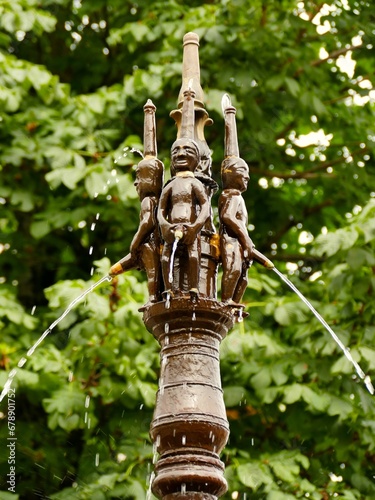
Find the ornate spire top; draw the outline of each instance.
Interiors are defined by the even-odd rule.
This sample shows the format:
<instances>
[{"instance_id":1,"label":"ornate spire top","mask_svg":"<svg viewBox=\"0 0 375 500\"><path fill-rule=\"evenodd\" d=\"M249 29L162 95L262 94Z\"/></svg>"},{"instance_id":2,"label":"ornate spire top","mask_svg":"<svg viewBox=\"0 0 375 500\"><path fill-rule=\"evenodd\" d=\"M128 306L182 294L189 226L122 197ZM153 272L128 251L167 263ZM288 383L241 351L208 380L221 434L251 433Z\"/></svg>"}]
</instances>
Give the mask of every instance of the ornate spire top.
<instances>
[{"instance_id":1,"label":"ornate spire top","mask_svg":"<svg viewBox=\"0 0 375 500\"><path fill-rule=\"evenodd\" d=\"M190 32L183 37L183 59L182 80L182 84L178 98L178 106L181 107L183 103L184 92L189 86L191 83L191 88L195 93L195 105L199 107L204 107L204 97L203 90L200 83L200 74L199 51L199 37L196 33Z\"/></svg>"},{"instance_id":2,"label":"ornate spire top","mask_svg":"<svg viewBox=\"0 0 375 500\"><path fill-rule=\"evenodd\" d=\"M144 112L144 157L157 157L156 127L155 118L156 107L149 98L143 108Z\"/></svg>"},{"instance_id":3,"label":"ornate spire top","mask_svg":"<svg viewBox=\"0 0 375 500\"><path fill-rule=\"evenodd\" d=\"M237 131L235 116L236 114L236 108L232 106L230 97L227 93L223 95L221 103L225 121L225 158L232 157L239 157L239 151Z\"/></svg>"}]
</instances>

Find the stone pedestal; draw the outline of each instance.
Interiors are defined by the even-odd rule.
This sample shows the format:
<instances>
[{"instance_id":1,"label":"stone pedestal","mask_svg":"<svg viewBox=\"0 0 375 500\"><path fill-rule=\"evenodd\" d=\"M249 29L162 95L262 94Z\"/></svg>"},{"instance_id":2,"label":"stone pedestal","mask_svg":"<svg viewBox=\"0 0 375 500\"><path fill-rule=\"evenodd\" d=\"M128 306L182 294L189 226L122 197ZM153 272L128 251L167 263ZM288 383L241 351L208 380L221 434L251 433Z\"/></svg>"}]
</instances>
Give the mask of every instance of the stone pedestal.
<instances>
[{"instance_id":1,"label":"stone pedestal","mask_svg":"<svg viewBox=\"0 0 375 500\"><path fill-rule=\"evenodd\" d=\"M155 466L156 475L152 485L152 491L159 498L165 500L214 500L226 493L227 485L224 475L224 465L220 460L219 455L226 443L229 435L229 429L221 385L219 361L219 347L220 343L234 323L234 318L230 309L214 299L200 298L194 303L188 296L181 296L171 300L168 309L164 301L151 305L144 312L144 323L161 345L161 367L156 405L150 432L151 437L159 457Z\"/></svg>"}]
</instances>

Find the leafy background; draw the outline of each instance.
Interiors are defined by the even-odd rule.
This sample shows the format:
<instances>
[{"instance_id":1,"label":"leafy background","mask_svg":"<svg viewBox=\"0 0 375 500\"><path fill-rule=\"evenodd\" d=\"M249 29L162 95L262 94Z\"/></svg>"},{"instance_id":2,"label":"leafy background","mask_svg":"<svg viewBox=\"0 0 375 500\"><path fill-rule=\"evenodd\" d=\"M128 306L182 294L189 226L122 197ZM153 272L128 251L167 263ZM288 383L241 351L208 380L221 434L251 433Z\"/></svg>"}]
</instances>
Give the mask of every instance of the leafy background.
<instances>
[{"instance_id":1,"label":"leafy background","mask_svg":"<svg viewBox=\"0 0 375 500\"><path fill-rule=\"evenodd\" d=\"M181 83L182 35L192 30L201 36L200 60L207 108L215 123L205 134L213 151L214 175L218 183L224 130L220 107L221 96L228 91L237 109L240 149L251 170L251 182L245 197L250 219L249 229L257 248L272 258L330 323L367 374L375 371L375 287L374 66L375 19L372 2L359 0L312 1L208 0L69 1L65 0L0 0L0 324L0 385L27 350L76 296L108 271L110 265L126 253L139 221L139 204L133 184L134 168L140 157L130 149L142 149L143 105L150 96L157 106L159 156L169 167L169 148L175 138L175 128L168 114L174 108ZM223 499L372 499L375 495L375 434L374 401L341 351L299 300L274 274L253 265L244 301L251 316L233 330L222 346L222 376L231 431L230 441L223 454L230 489ZM0 453L0 499L146 499L153 455L148 433L158 381L159 359L157 344L143 326L138 308L146 301L145 275L133 271L95 290L46 339L15 377L17 421L17 495L7 492L7 453ZM0 437L4 451L7 435L5 398L0 407Z\"/></svg>"}]
</instances>

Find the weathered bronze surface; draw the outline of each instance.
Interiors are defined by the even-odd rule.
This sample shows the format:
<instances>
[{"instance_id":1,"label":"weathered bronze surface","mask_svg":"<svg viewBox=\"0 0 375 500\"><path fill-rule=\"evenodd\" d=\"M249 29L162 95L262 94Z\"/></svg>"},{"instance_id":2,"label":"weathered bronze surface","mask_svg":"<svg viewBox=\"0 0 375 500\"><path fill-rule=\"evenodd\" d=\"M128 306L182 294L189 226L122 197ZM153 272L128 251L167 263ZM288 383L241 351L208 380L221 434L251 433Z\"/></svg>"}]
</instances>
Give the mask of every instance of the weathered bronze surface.
<instances>
[{"instance_id":1,"label":"weathered bronze surface","mask_svg":"<svg viewBox=\"0 0 375 500\"><path fill-rule=\"evenodd\" d=\"M207 498L217 498L227 490L226 482L223 476L224 466L218 457L228 440L229 428L222 393L219 366L219 344L233 324L233 316L226 306L213 299L201 298L195 303L187 296L173 299L168 310L162 302L145 309L144 316L145 325L161 345L161 369L155 410L150 433L159 457L156 467L156 477L153 484L153 492L162 499L167 494L178 494L190 492L213 495ZM205 498L201 496L182 498Z\"/></svg>"},{"instance_id":2,"label":"weathered bronze surface","mask_svg":"<svg viewBox=\"0 0 375 500\"><path fill-rule=\"evenodd\" d=\"M246 190L249 180L249 167L239 155L235 115L236 111L227 95L223 99L225 125L224 158L221 168L223 190L219 199L220 233L214 226L210 199L219 187L211 177L212 169L211 153L204 135L204 127L213 123L204 106L204 94L200 83L199 38L195 33L187 33L184 38L182 86L178 98L178 108L170 113L177 125L177 138L171 149L171 179L163 186L164 165L157 158L155 119L155 107L150 100L145 104L144 145L145 158L137 165L135 185L141 201L140 225L132 241L129 254L112 266L110 274L115 275L135 267L146 270L148 280L149 300L142 309L145 326L161 345L161 368L155 409L150 431L155 451L158 455L152 487L153 493L162 500L216 500L227 491L223 462L218 458L228 439L229 427L224 404L219 365L219 345L235 322L245 316L241 300L247 285L247 273L252 261L256 260L266 267L273 267L273 263L255 249L247 231L247 212L241 193ZM216 284L218 267L222 263L221 302L217 298Z\"/></svg>"}]
</instances>

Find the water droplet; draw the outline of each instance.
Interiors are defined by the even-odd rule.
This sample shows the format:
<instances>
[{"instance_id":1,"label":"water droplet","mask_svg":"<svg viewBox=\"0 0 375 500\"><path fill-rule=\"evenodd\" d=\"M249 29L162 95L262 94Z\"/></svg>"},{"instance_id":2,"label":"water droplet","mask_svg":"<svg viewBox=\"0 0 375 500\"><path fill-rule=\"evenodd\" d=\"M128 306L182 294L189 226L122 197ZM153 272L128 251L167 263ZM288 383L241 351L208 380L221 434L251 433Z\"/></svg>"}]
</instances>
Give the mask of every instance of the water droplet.
<instances>
[{"instance_id":1,"label":"water droplet","mask_svg":"<svg viewBox=\"0 0 375 500\"><path fill-rule=\"evenodd\" d=\"M169 345L169 338L167 335L165 338L165 344L166 346Z\"/></svg>"},{"instance_id":2,"label":"water droplet","mask_svg":"<svg viewBox=\"0 0 375 500\"><path fill-rule=\"evenodd\" d=\"M90 403L90 397L91 396L87 395L85 401L85 408L88 408Z\"/></svg>"},{"instance_id":3,"label":"water droplet","mask_svg":"<svg viewBox=\"0 0 375 500\"><path fill-rule=\"evenodd\" d=\"M196 321L196 314L197 313L193 312L192 319L192 321Z\"/></svg>"},{"instance_id":4,"label":"water droplet","mask_svg":"<svg viewBox=\"0 0 375 500\"><path fill-rule=\"evenodd\" d=\"M369 376L368 375L364 378L364 382L369 392L373 395L374 395L375 391L374 387Z\"/></svg>"},{"instance_id":5,"label":"water droplet","mask_svg":"<svg viewBox=\"0 0 375 500\"><path fill-rule=\"evenodd\" d=\"M73 380L73 373L72 371L69 373L68 380L70 382L74 381Z\"/></svg>"},{"instance_id":6,"label":"water droplet","mask_svg":"<svg viewBox=\"0 0 375 500\"><path fill-rule=\"evenodd\" d=\"M169 332L169 323L166 323L164 329L164 331L167 335Z\"/></svg>"},{"instance_id":7,"label":"water droplet","mask_svg":"<svg viewBox=\"0 0 375 500\"><path fill-rule=\"evenodd\" d=\"M239 309L238 310L238 321L239 323L243 321L243 319L242 308L241 308Z\"/></svg>"},{"instance_id":8,"label":"water droplet","mask_svg":"<svg viewBox=\"0 0 375 500\"><path fill-rule=\"evenodd\" d=\"M144 156L142 152L138 149L134 148L131 148L130 152L132 153L136 153L140 155L143 159L144 157Z\"/></svg>"},{"instance_id":9,"label":"water droplet","mask_svg":"<svg viewBox=\"0 0 375 500\"><path fill-rule=\"evenodd\" d=\"M160 445L160 441L161 439L159 434L156 439L156 446L158 449Z\"/></svg>"},{"instance_id":10,"label":"water droplet","mask_svg":"<svg viewBox=\"0 0 375 500\"><path fill-rule=\"evenodd\" d=\"M23 359L22 357L20 361L19 361L17 366L21 368L23 367L27 360L27 358L23 357Z\"/></svg>"},{"instance_id":11,"label":"water droplet","mask_svg":"<svg viewBox=\"0 0 375 500\"><path fill-rule=\"evenodd\" d=\"M93 251L93 246L90 246L89 251L89 255L92 255Z\"/></svg>"},{"instance_id":12,"label":"water droplet","mask_svg":"<svg viewBox=\"0 0 375 500\"><path fill-rule=\"evenodd\" d=\"M143 402L140 406L140 410L142 410L144 405Z\"/></svg>"},{"instance_id":13,"label":"water droplet","mask_svg":"<svg viewBox=\"0 0 375 500\"><path fill-rule=\"evenodd\" d=\"M183 483L181 485L181 492L182 494L186 493L186 485L187 484Z\"/></svg>"},{"instance_id":14,"label":"water droplet","mask_svg":"<svg viewBox=\"0 0 375 500\"><path fill-rule=\"evenodd\" d=\"M36 309L36 305L34 305L31 311L31 315L34 315Z\"/></svg>"},{"instance_id":15,"label":"water droplet","mask_svg":"<svg viewBox=\"0 0 375 500\"><path fill-rule=\"evenodd\" d=\"M168 309L170 308L170 293L167 293L166 295L165 308Z\"/></svg>"},{"instance_id":16,"label":"water droplet","mask_svg":"<svg viewBox=\"0 0 375 500\"><path fill-rule=\"evenodd\" d=\"M90 274L92 277L94 274L94 267L91 267Z\"/></svg>"},{"instance_id":17,"label":"water droplet","mask_svg":"<svg viewBox=\"0 0 375 500\"><path fill-rule=\"evenodd\" d=\"M100 213L97 213L96 216L96 220L99 220L100 216Z\"/></svg>"},{"instance_id":18,"label":"water droplet","mask_svg":"<svg viewBox=\"0 0 375 500\"><path fill-rule=\"evenodd\" d=\"M186 435L183 435L182 438L182 445L186 445Z\"/></svg>"},{"instance_id":19,"label":"water droplet","mask_svg":"<svg viewBox=\"0 0 375 500\"><path fill-rule=\"evenodd\" d=\"M84 419L84 423L87 424L88 418L88 412L85 412Z\"/></svg>"},{"instance_id":20,"label":"water droplet","mask_svg":"<svg viewBox=\"0 0 375 500\"><path fill-rule=\"evenodd\" d=\"M151 488L155 477L155 473L153 471L150 476L149 485L147 492L146 499L147 500L151 500L152 498L152 492Z\"/></svg>"},{"instance_id":21,"label":"water droplet","mask_svg":"<svg viewBox=\"0 0 375 500\"><path fill-rule=\"evenodd\" d=\"M94 231L96 226L96 223L92 223L91 226L91 231Z\"/></svg>"},{"instance_id":22,"label":"water droplet","mask_svg":"<svg viewBox=\"0 0 375 500\"><path fill-rule=\"evenodd\" d=\"M95 460L95 465L96 467L99 466L99 453L96 453Z\"/></svg>"}]
</instances>

